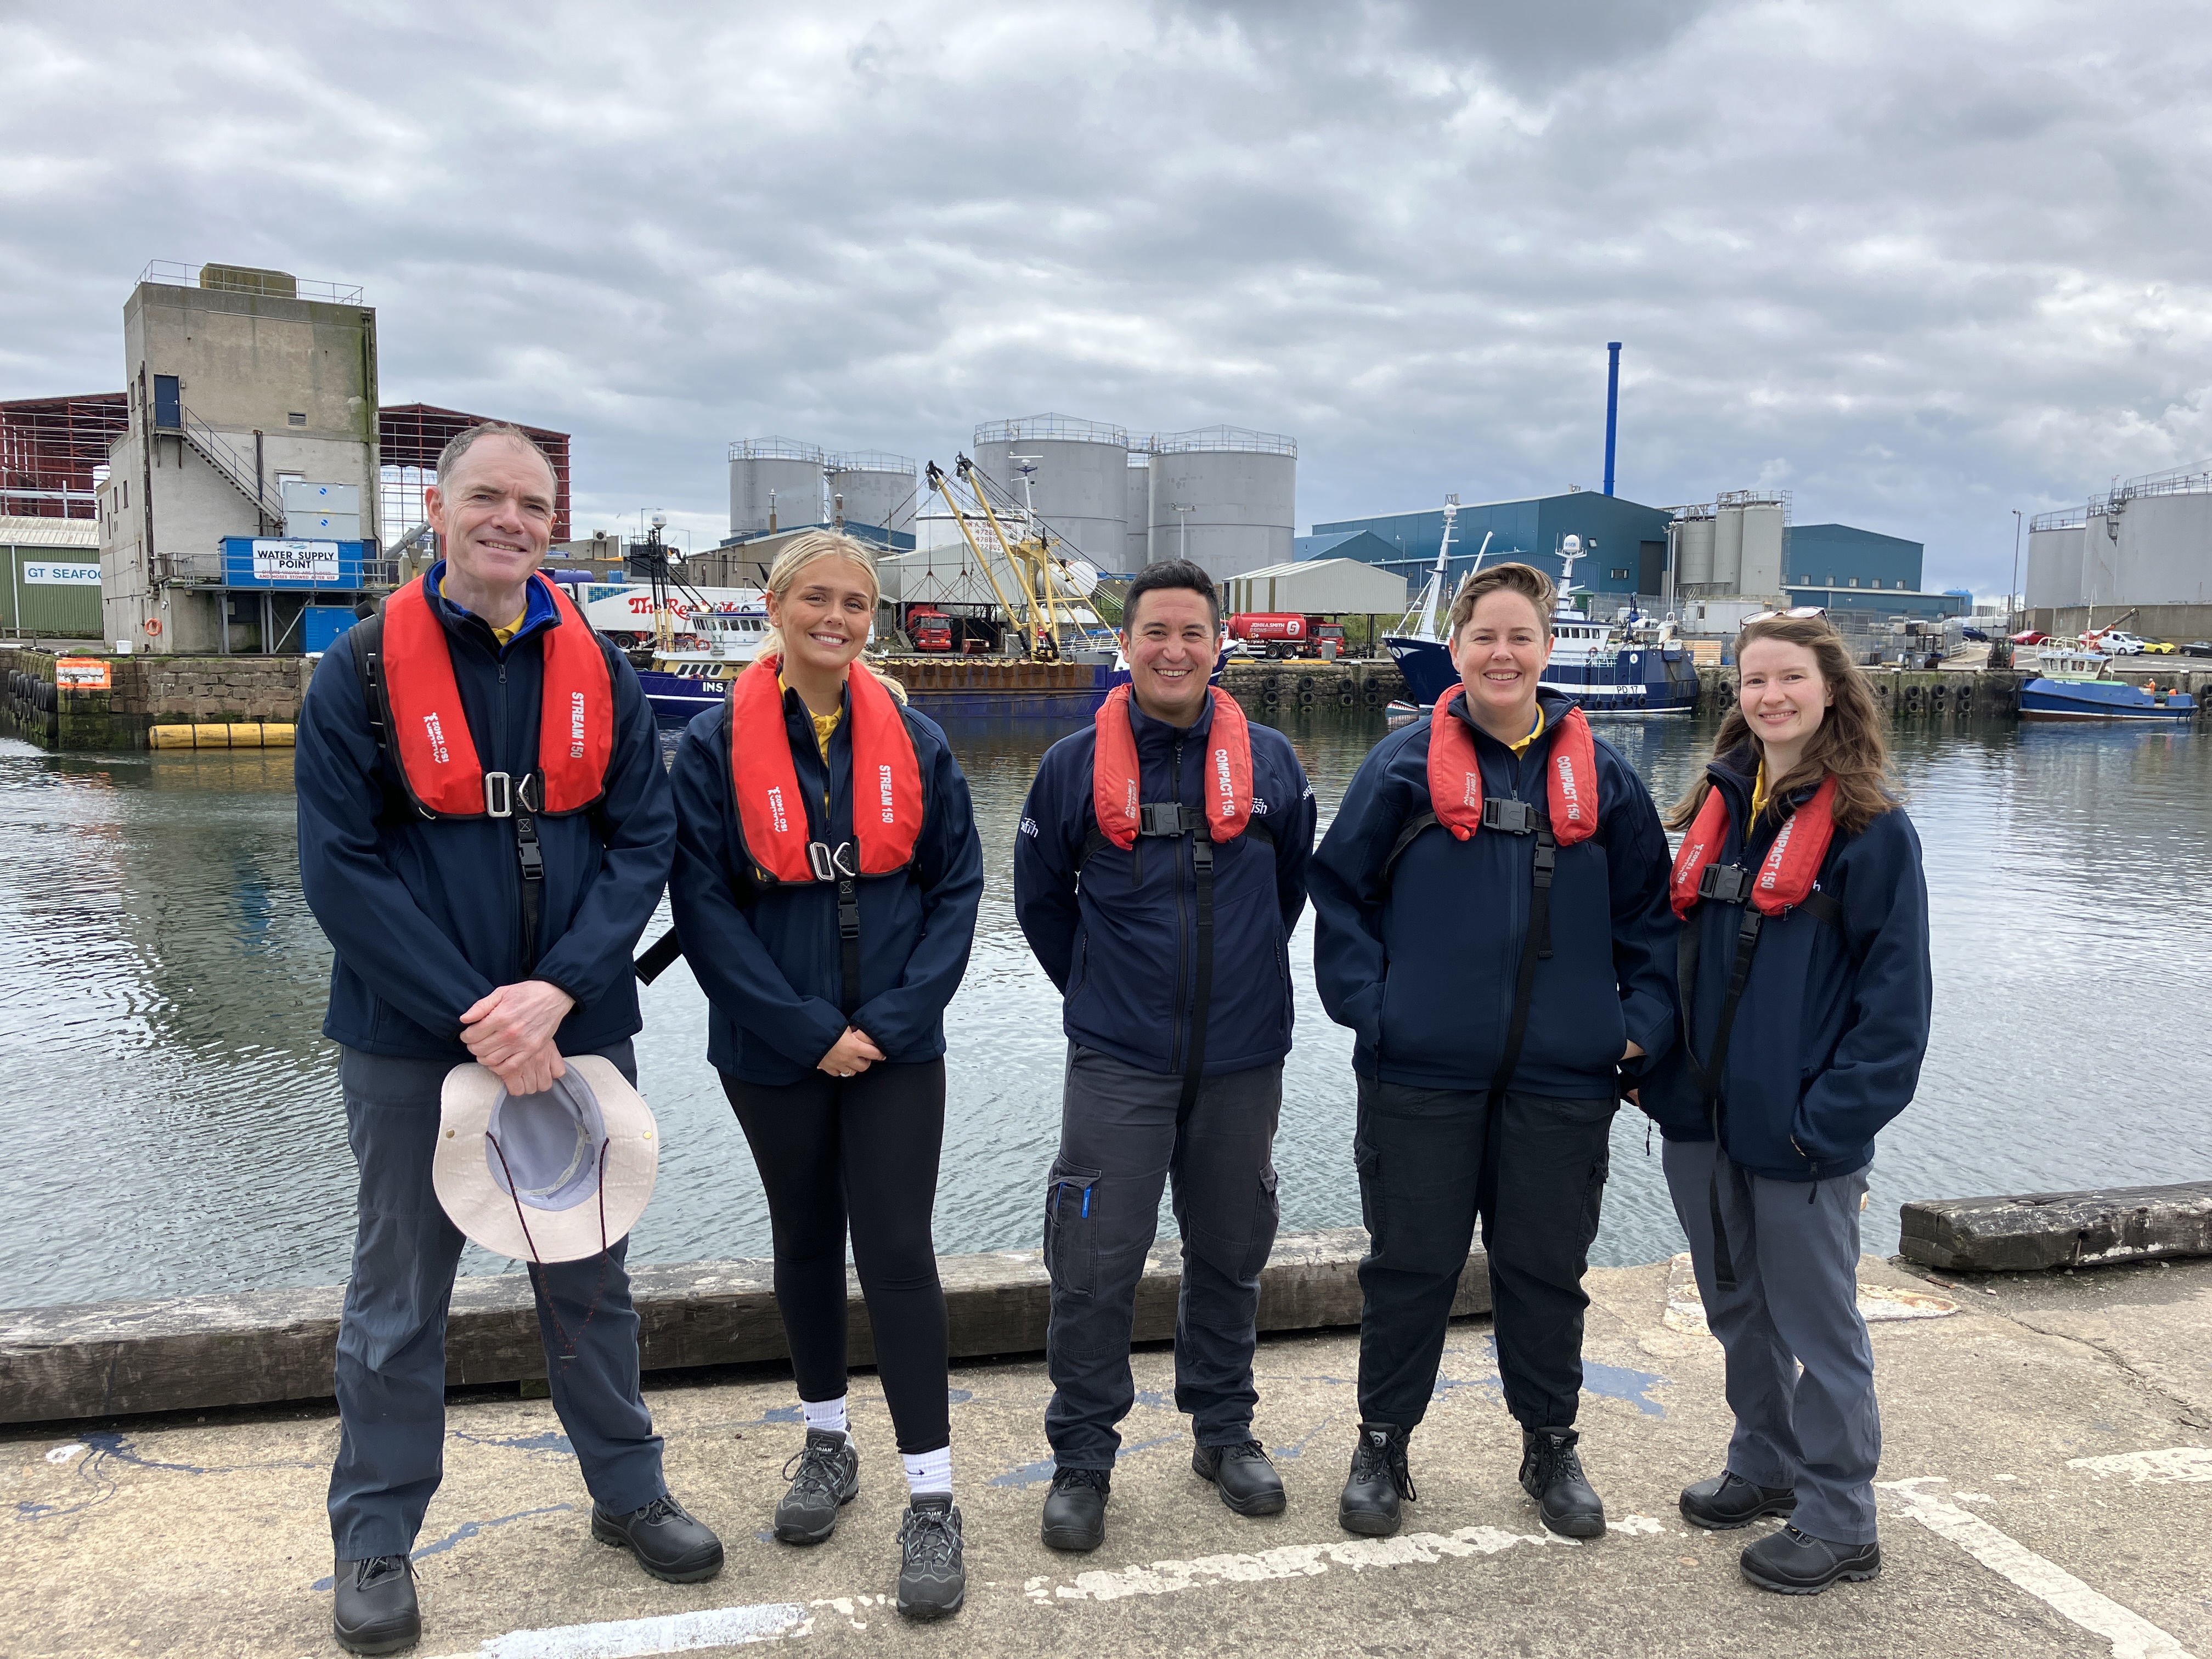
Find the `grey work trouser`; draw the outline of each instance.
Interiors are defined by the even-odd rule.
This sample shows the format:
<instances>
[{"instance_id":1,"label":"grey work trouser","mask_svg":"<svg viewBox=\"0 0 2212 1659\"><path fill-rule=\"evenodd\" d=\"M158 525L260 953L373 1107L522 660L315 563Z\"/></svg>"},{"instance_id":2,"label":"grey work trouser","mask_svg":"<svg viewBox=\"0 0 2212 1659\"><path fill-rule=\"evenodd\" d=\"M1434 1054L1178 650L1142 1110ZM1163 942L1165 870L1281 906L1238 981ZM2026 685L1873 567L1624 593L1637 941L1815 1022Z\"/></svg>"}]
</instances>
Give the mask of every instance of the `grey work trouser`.
<instances>
[{"instance_id":1,"label":"grey work trouser","mask_svg":"<svg viewBox=\"0 0 2212 1659\"><path fill-rule=\"evenodd\" d=\"M1693 1266L1709 1327L1724 1349L1726 1397L1737 1421L1725 1467L1742 1479L1769 1487L1794 1487L1798 1498L1793 1524L1812 1536L1838 1544L1863 1545L1877 1536L1873 1490L1881 1444L1870 1341L1856 1303L1861 1204L1868 1185L1866 1168L1813 1183L1758 1176L1734 1164L1712 1141L1668 1141L1662 1160L1675 1210L1690 1243ZM1737 1286L1723 1291L1715 1283L1711 1194L1717 1164L1719 1202Z\"/></svg>"},{"instance_id":2,"label":"grey work trouser","mask_svg":"<svg viewBox=\"0 0 2212 1659\"><path fill-rule=\"evenodd\" d=\"M447 1310L464 1239L441 1206L431 1181L447 1061L380 1056L343 1048L339 1074L359 1175L356 1240L337 1346L335 1389L342 1432L327 1499L337 1557L346 1561L409 1553L442 1474ZM627 1238L600 1256L530 1268L554 1406L593 1498L611 1514L629 1513L665 1494L660 1442L640 1394L638 1327L623 1264ZM627 1041L600 1053L634 1082L632 1047Z\"/></svg>"},{"instance_id":3,"label":"grey work trouser","mask_svg":"<svg viewBox=\"0 0 2212 1659\"><path fill-rule=\"evenodd\" d=\"M1052 1283L1047 1367L1055 1391L1047 1413L1047 1431L1058 1467L1110 1470L1121 1440L1116 1427L1135 1400L1129 1355L1136 1289L1155 1237L1162 1189L1172 1179L1173 1210L1182 1237L1182 1273L1176 1330L1176 1407L1192 1418L1198 1443L1218 1447L1248 1441L1257 1395L1252 1371L1261 1273L1271 1252L1279 1218L1271 1152L1281 1102L1281 1063L1203 1079L1189 1115L1178 1118L1182 1079L1140 1070L1095 1051L1071 1044L1065 1081L1061 1146L1046 1186L1045 1256Z\"/></svg>"}]
</instances>

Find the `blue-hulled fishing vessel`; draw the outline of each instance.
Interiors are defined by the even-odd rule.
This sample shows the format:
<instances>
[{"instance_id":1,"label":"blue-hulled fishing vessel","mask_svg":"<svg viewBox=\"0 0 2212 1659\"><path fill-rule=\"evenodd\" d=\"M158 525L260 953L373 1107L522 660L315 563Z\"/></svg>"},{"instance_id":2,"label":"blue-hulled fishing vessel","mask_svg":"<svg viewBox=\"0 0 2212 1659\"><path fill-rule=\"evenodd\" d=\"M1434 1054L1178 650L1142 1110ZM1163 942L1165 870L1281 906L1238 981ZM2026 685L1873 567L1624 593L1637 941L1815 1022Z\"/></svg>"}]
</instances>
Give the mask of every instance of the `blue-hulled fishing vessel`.
<instances>
[{"instance_id":1,"label":"blue-hulled fishing vessel","mask_svg":"<svg viewBox=\"0 0 2212 1659\"><path fill-rule=\"evenodd\" d=\"M2019 710L2022 720L2037 722L2145 720L2188 721L2197 708L2194 697L2175 690L2162 698L2135 684L2105 678L2110 658L2084 645L2044 650L2039 665L2042 672L2021 688Z\"/></svg>"}]
</instances>

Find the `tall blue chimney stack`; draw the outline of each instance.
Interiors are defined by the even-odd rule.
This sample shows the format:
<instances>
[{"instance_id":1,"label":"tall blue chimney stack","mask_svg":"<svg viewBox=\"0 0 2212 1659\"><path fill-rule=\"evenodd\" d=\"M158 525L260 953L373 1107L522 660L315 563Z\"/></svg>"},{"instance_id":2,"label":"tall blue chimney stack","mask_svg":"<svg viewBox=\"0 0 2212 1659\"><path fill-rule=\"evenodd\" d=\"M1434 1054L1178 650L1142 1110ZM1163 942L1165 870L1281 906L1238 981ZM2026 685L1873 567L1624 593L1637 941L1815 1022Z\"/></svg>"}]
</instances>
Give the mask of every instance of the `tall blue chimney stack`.
<instances>
[{"instance_id":1,"label":"tall blue chimney stack","mask_svg":"<svg viewBox=\"0 0 2212 1659\"><path fill-rule=\"evenodd\" d=\"M1607 343L1609 357L1605 439L1604 478L1603 491L1608 497L1614 494L1619 374L1621 342Z\"/></svg>"}]
</instances>

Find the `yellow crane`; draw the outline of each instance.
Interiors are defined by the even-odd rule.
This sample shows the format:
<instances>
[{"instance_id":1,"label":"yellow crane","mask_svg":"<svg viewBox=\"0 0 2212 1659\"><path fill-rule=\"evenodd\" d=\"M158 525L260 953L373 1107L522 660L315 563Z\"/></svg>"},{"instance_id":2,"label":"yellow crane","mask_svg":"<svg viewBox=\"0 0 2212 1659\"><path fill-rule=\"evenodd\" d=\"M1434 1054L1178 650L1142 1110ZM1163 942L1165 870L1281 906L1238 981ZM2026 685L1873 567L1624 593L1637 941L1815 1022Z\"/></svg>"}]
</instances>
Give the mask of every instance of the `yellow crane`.
<instances>
[{"instance_id":1,"label":"yellow crane","mask_svg":"<svg viewBox=\"0 0 2212 1659\"><path fill-rule=\"evenodd\" d=\"M993 507L987 489L971 460L963 454L956 457L956 470L972 497L973 507L963 507L944 471L932 462L927 469L927 481L945 502L1009 621L1019 629L1031 655L1057 658L1060 653L1060 612L1066 612L1066 624L1080 634L1084 630L1073 609L1073 601L1057 590L1066 574L1051 556L1046 533L1018 538L1010 533ZM1016 596L1011 603L970 515L980 514L1005 563Z\"/></svg>"}]
</instances>

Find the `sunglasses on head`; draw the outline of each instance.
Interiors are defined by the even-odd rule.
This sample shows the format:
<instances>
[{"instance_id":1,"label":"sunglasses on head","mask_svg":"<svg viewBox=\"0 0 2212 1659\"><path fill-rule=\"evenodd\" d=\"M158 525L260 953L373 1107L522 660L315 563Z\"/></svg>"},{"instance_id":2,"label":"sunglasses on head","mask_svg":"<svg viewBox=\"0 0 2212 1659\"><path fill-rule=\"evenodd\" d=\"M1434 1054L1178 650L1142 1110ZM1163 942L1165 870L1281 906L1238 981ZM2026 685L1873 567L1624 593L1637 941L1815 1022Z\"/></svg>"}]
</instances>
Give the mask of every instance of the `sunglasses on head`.
<instances>
[{"instance_id":1,"label":"sunglasses on head","mask_svg":"<svg viewBox=\"0 0 2212 1659\"><path fill-rule=\"evenodd\" d=\"M1744 627L1777 618L1805 619L1824 617L1826 608L1818 606L1798 606L1784 610L1766 610L1745 617L1741 625Z\"/></svg>"}]
</instances>

